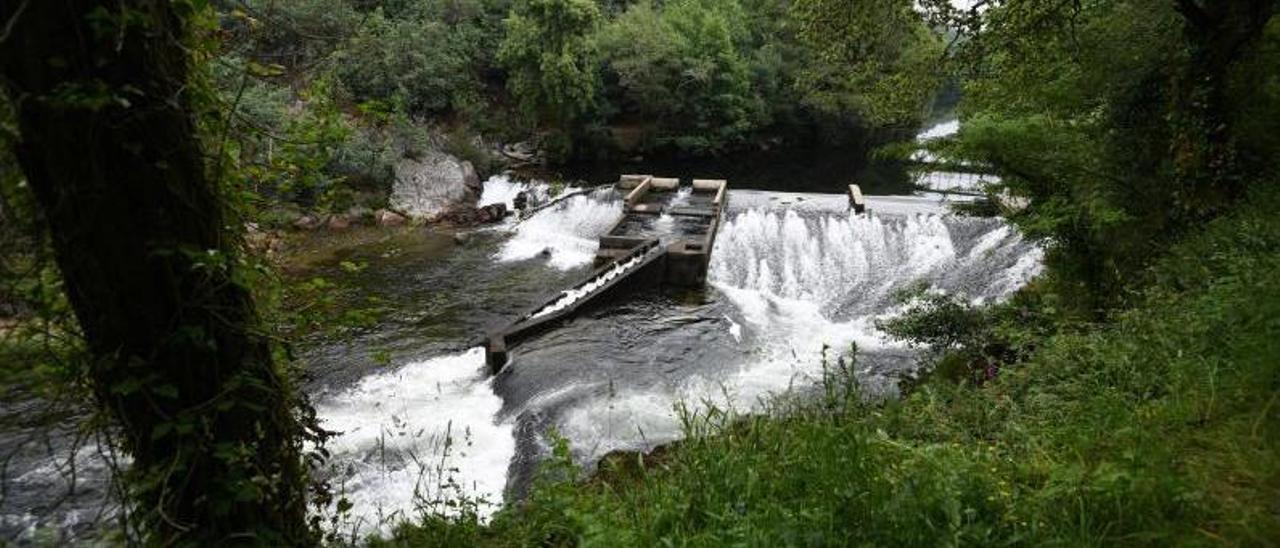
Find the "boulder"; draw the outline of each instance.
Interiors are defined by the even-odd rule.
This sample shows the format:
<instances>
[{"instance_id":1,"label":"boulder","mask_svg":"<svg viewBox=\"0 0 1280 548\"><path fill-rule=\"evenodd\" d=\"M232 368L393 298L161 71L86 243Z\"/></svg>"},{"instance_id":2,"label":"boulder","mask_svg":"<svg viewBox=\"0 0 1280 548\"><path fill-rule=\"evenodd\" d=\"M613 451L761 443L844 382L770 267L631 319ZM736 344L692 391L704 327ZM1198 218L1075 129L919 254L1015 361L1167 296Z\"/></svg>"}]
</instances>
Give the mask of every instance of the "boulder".
<instances>
[{"instance_id":1,"label":"boulder","mask_svg":"<svg viewBox=\"0 0 1280 548\"><path fill-rule=\"evenodd\" d=\"M374 215L376 221L379 226L390 227L405 225L406 219L402 215L385 209L381 209L376 211Z\"/></svg>"},{"instance_id":2,"label":"boulder","mask_svg":"<svg viewBox=\"0 0 1280 548\"><path fill-rule=\"evenodd\" d=\"M483 223L493 223L501 221L507 216L509 212L505 203L494 203L478 208L482 213L481 218Z\"/></svg>"},{"instance_id":3,"label":"boulder","mask_svg":"<svg viewBox=\"0 0 1280 548\"><path fill-rule=\"evenodd\" d=\"M328 219L327 226L330 230L338 231L348 229L351 225L351 221L344 215L338 214L332 216Z\"/></svg>"},{"instance_id":4,"label":"boulder","mask_svg":"<svg viewBox=\"0 0 1280 548\"><path fill-rule=\"evenodd\" d=\"M391 208L417 218L434 218L459 205L476 201L482 190L482 184L474 168L470 163L441 152L429 152L417 159L403 159L394 167L395 176L390 202Z\"/></svg>"},{"instance_id":5,"label":"boulder","mask_svg":"<svg viewBox=\"0 0 1280 548\"><path fill-rule=\"evenodd\" d=\"M520 191L515 197L513 201L514 209L519 210L523 210L527 208L528 204L528 191Z\"/></svg>"},{"instance_id":6,"label":"boulder","mask_svg":"<svg viewBox=\"0 0 1280 548\"><path fill-rule=\"evenodd\" d=\"M473 226L494 223L502 220L507 216L508 211L505 203L494 203L479 208L464 206L454 207L440 216L439 220L447 222L456 226Z\"/></svg>"},{"instance_id":7,"label":"boulder","mask_svg":"<svg viewBox=\"0 0 1280 548\"><path fill-rule=\"evenodd\" d=\"M501 154L511 160L523 163L535 163L541 161L541 157L540 152L534 144L527 142L518 142L505 145L500 150Z\"/></svg>"},{"instance_id":8,"label":"boulder","mask_svg":"<svg viewBox=\"0 0 1280 548\"><path fill-rule=\"evenodd\" d=\"M311 215L304 215L293 222L293 226L298 229L305 230L312 230L316 228L320 225L320 220Z\"/></svg>"}]
</instances>

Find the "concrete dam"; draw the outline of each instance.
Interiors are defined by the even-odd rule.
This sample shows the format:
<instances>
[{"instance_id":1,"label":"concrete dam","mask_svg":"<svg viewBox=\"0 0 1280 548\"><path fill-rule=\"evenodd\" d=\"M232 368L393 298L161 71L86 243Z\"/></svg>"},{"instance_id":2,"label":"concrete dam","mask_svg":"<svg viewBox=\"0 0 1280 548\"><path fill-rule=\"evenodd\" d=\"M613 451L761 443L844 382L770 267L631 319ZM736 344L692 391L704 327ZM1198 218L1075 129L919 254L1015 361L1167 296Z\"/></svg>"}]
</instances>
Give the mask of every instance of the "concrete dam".
<instances>
[{"instance_id":1,"label":"concrete dam","mask_svg":"<svg viewBox=\"0 0 1280 548\"><path fill-rule=\"evenodd\" d=\"M492 373L498 373L509 360L510 349L524 340L549 329L595 302L611 299L634 290L660 286L696 287L705 284L711 255L726 199L727 180L693 179L688 187L680 185L679 179L655 177L651 175L623 175L614 187L625 194L623 215L604 236L600 237L592 271L576 284L519 316L511 323L487 334L485 340L485 360Z\"/></svg>"}]
</instances>

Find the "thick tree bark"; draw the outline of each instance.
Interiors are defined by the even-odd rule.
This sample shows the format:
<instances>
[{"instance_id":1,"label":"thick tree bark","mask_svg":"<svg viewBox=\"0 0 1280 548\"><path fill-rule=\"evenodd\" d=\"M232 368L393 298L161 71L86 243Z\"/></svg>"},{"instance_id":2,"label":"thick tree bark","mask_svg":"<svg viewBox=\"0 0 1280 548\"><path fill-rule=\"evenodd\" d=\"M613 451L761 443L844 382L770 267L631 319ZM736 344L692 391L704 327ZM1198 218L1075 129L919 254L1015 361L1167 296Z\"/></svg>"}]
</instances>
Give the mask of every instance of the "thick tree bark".
<instances>
[{"instance_id":1,"label":"thick tree bark","mask_svg":"<svg viewBox=\"0 0 1280 548\"><path fill-rule=\"evenodd\" d=\"M134 458L128 480L137 518L148 543L218 544L249 541L296 544L308 541L305 519L305 477L300 461L299 424L291 410L290 386L274 361L267 338L254 331L257 319L251 294L241 281L217 187L207 173L190 108L183 17L177 12L190 4L168 0L0 0L2 82L19 117L18 158L46 219L67 293L95 359L87 371L99 404L120 425L123 446Z\"/></svg>"},{"instance_id":2,"label":"thick tree bark","mask_svg":"<svg viewBox=\"0 0 1280 548\"><path fill-rule=\"evenodd\" d=\"M1212 214L1241 195L1245 186L1243 171L1240 166L1229 90L1231 71L1250 51L1261 36L1276 7L1277 0L1175 0L1175 7L1183 17L1188 56L1185 68L1176 78L1173 100L1174 160L1181 187L1178 198L1192 214Z\"/></svg>"}]
</instances>

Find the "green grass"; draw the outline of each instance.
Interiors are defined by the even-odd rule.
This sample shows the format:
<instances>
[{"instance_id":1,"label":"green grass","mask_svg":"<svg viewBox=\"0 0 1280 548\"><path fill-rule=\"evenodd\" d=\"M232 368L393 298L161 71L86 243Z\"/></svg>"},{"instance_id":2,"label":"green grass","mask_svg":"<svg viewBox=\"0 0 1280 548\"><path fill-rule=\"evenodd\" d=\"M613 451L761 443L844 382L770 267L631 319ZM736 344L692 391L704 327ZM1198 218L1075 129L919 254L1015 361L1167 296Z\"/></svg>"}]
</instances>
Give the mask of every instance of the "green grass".
<instances>
[{"instance_id":1,"label":"green grass","mask_svg":"<svg viewBox=\"0 0 1280 548\"><path fill-rule=\"evenodd\" d=\"M863 403L854 398L830 398L801 405L779 402L772 416L729 419L718 415L689 420L689 439L654 456L616 459L602 465L600 474L586 482L543 482L524 504L503 511L486 527L470 519L428 519L399 529L391 545L773 546L778 545L1276 545L1280 540L1280 295L1280 192L1271 191L1177 244L1151 268L1131 299L1135 304L1107 322L1045 339L1025 362L1006 366L999 378L980 387L936 378L922 383L904 400L880 404ZM562 457L548 464L560 477L574 472Z\"/></svg>"}]
</instances>

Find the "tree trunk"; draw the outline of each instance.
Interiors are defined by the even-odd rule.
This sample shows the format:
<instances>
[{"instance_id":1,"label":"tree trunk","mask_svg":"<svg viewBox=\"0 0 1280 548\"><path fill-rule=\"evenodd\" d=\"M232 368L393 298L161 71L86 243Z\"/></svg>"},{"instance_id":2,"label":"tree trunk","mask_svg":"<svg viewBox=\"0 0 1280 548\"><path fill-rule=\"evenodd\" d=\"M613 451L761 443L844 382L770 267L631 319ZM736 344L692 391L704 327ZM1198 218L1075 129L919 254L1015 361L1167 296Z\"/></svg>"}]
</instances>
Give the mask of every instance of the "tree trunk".
<instances>
[{"instance_id":1,"label":"tree trunk","mask_svg":"<svg viewBox=\"0 0 1280 548\"><path fill-rule=\"evenodd\" d=\"M183 11L195 3L166 0L0 0L4 86L17 112L20 135L16 153L46 221L69 298L94 357L87 372L99 404L120 427L123 448L134 457L127 481L135 520L149 544L192 543L202 545L248 542L299 544L309 541L305 519L305 475L300 460L300 429L287 380L275 362L268 339L258 331L253 299L240 274L216 182L208 175L190 108Z\"/></svg>"},{"instance_id":2,"label":"tree trunk","mask_svg":"<svg viewBox=\"0 0 1280 548\"><path fill-rule=\"evenodd\" d=\"M1194 216L1215 213L1240 196L1245 186L1244 175L1238 160L1238 147L1234 131L1233 108L1229 95L1231 70L1239 60L1246 56L1261 36L1276 6L1276 0L1176 0L1176 9L1183 16L1188 55L1185 67L1174 81L1173 116L1175 167L1180 184L1178 198L1184 209Z\"/></svg>"}]
</instances>

